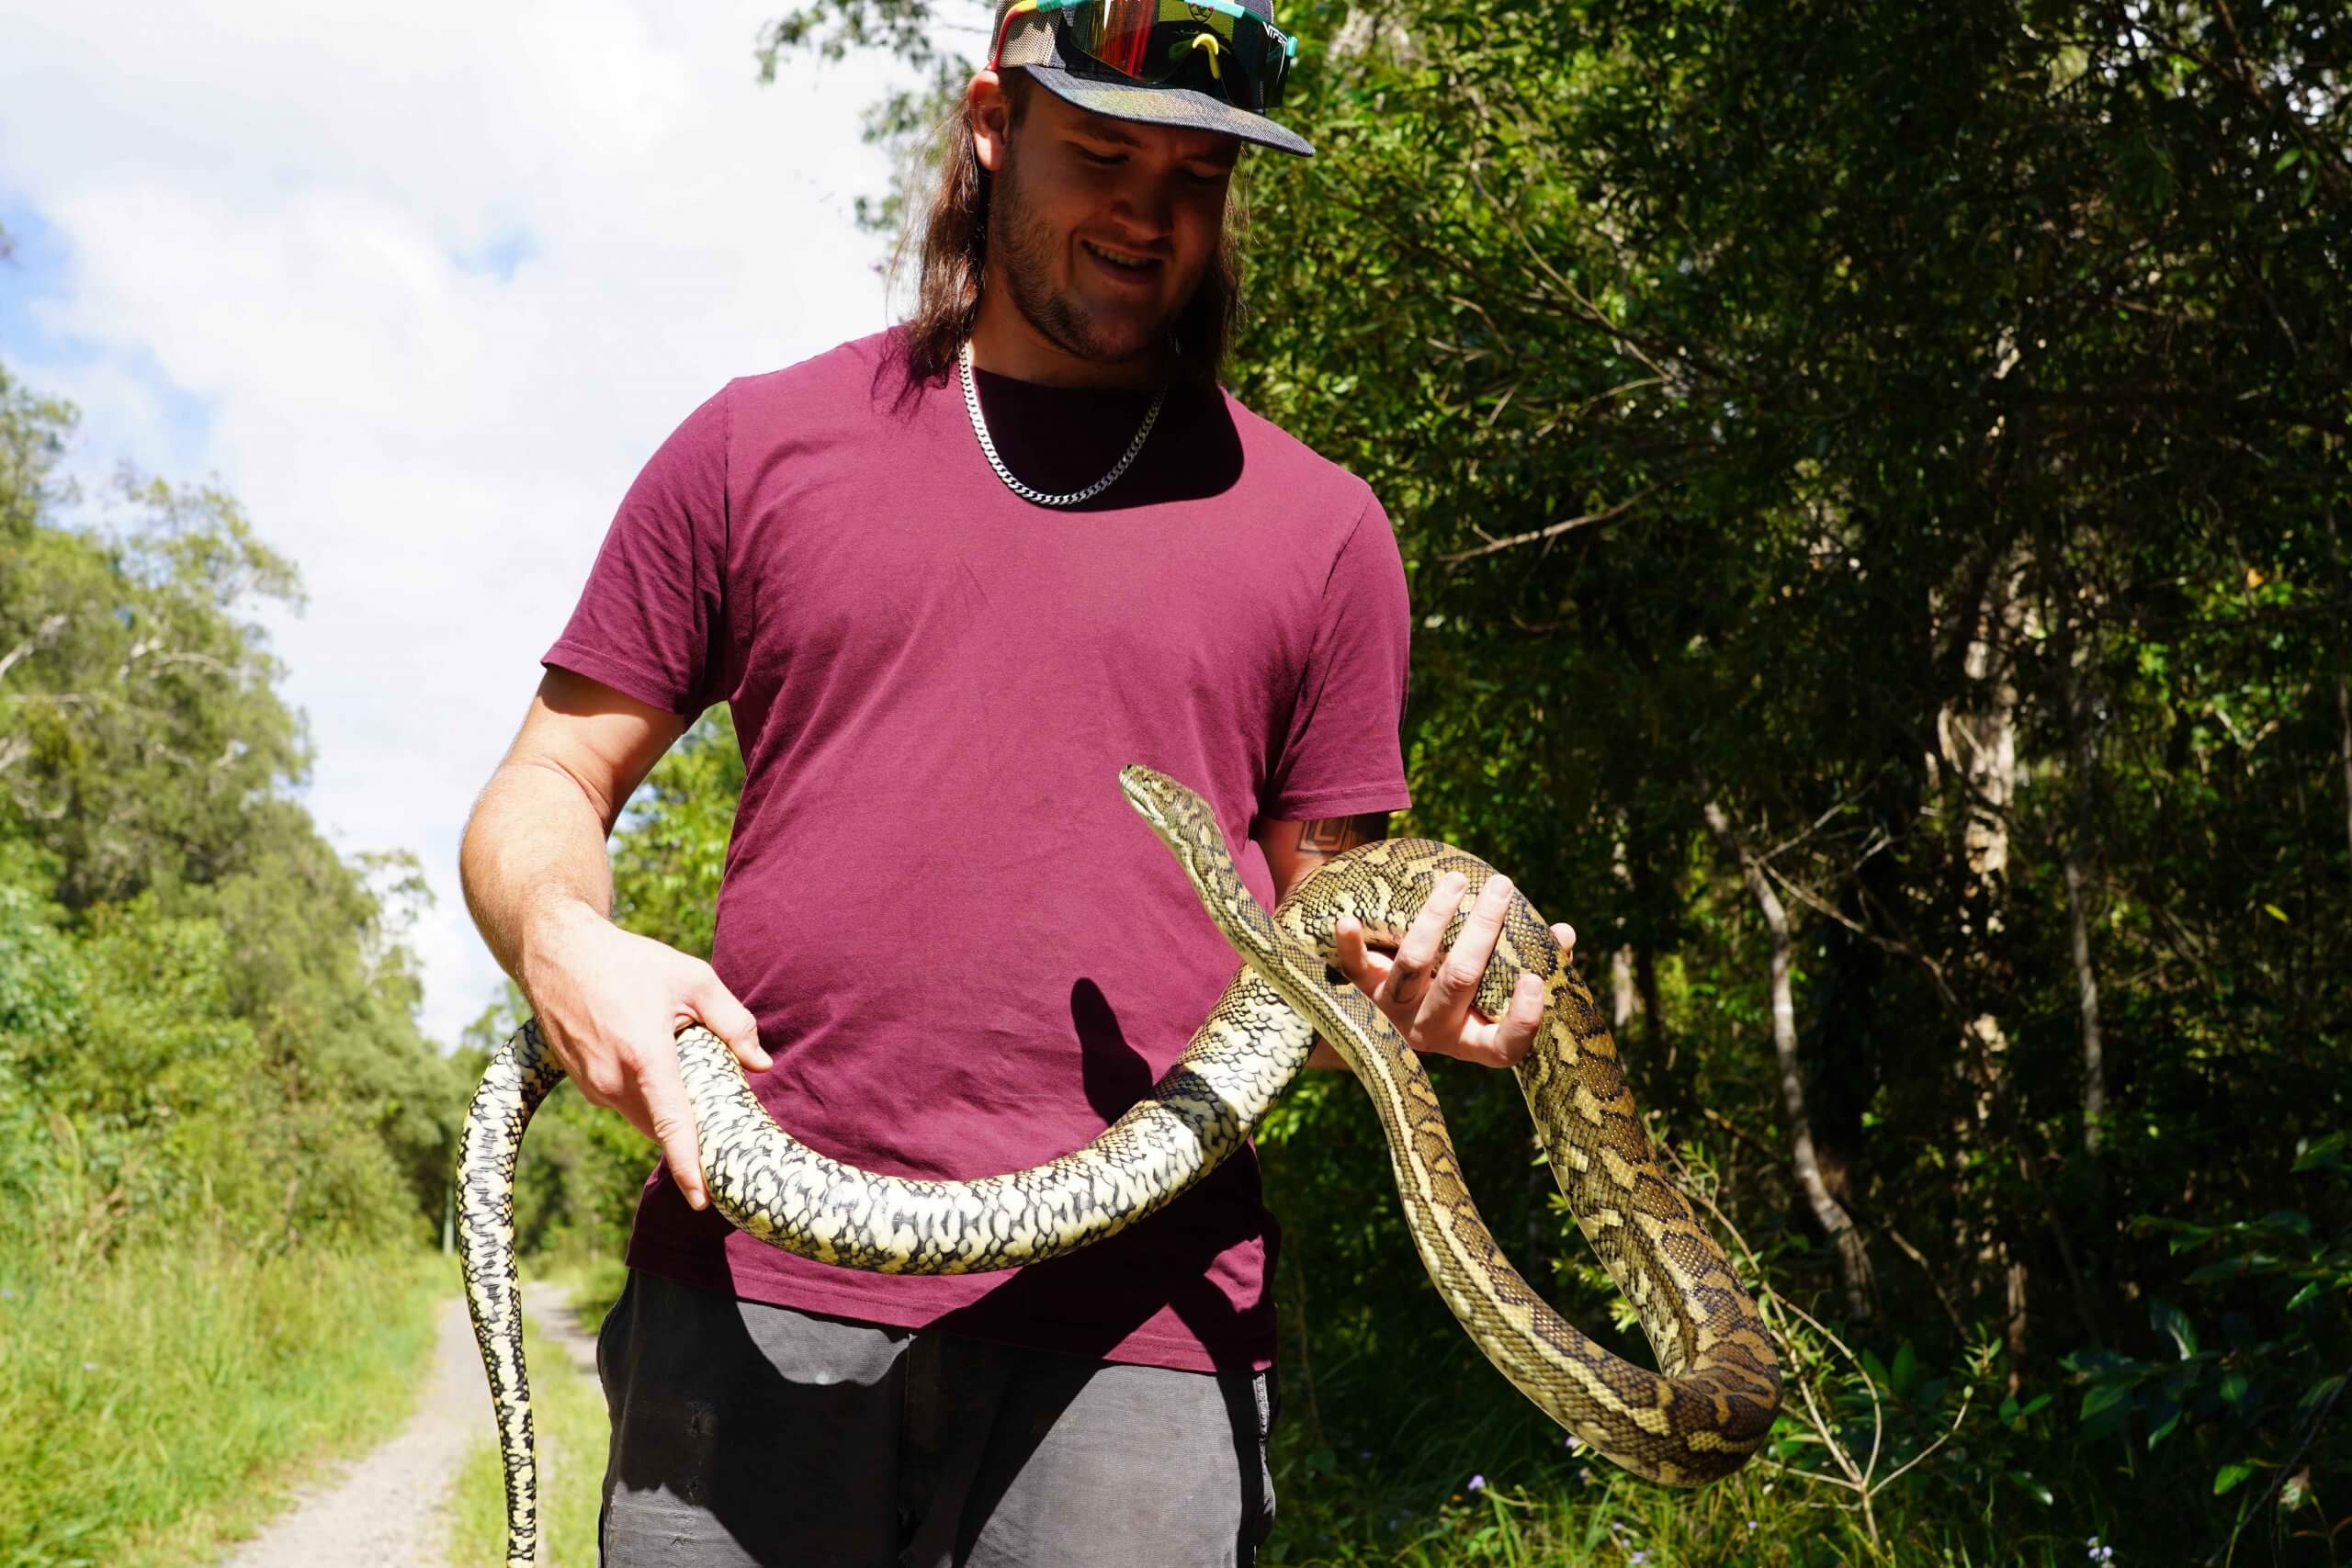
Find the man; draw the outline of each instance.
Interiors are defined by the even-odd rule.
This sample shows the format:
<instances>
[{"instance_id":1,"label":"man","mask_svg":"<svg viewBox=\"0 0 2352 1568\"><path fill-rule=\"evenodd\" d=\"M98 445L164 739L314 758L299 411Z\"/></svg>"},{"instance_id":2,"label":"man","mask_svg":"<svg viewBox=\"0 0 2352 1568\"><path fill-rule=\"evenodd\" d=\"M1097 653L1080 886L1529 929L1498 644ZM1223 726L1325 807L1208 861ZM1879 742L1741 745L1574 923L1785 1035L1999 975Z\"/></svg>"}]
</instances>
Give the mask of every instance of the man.
<instances>
[{"instance_id":1,"label":"man","mask_svg":"<svg viewBox=\"0 0 2352 1568\"><path fill-rule=\"evenodd\" d=\"M971 82L922 233L922 298L909 323L783 371L729 383L664 443L627 497L513 748L479 802L461 855L469 903L575 1083L660 1143L599 1358L614 1420L602 1531L608 1563L1025 1564L1247 1562L1272 1512L1262 1457L1271 1405L1272 1231L1246 1152L1155 1217L1072 1258L1010 1273L940 1280L856 1274L766 1249L709 1213L671 1038L696 1020L730 1043L777 1120L818 1150L876 1171L959 1179L1035 1165L1091 1140L1170 1065L1236 965L1179 871L1114 786L1121 764L1145 761L1204 791L1227 823L1253 891L1265 901L1408 805L1397 744L1408 649L1404 572L1385 516L1364 485L1227 399L1215 384L1236 303L1224 210L1242 141L1312 152L1266 117L1290 56L1266 9L1121 0L1061 8L1002 5L990 64ZM604 840L630 792L697 713L729 702L747 763L709 965L614 927ZM1468 1010L1509 895L1490 882L1450 954L1439 948L1463 885L1443 886L1392 959L1343 931L1344 967L1421 1049L1503 1065L1525 1053L1541 1005L1531 980L1498 1021Z\"/></svg>"}]
</instances>

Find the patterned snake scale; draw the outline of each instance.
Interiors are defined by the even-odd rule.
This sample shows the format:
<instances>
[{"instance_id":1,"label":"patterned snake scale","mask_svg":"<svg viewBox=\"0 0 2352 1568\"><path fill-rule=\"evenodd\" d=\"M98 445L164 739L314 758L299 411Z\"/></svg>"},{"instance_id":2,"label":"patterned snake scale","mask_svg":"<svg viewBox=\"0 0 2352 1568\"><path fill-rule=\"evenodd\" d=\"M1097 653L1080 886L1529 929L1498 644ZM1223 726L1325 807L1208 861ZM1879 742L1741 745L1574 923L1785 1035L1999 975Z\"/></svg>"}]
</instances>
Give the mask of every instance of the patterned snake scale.
<instances>
[{"instance_id":1,"label":"patterned snake scale","mask_svg":"<svg viewBox=\"0 0 2352 1568\"><path fill-rule=\"evenodd\" d=\"M1449 946L1492 867L1450 846L1415 839L1375 841L1329 860L1268 915L1243 886L1211 807L1175 780L1137 764L1121 772L1122 791L1174 854L1244 964L1177 1061L1144 1098L1085 1148L1032 1169L961 1183L872 1175L831 1160L791 1138L753 1098L729 1049L706 1030L690 1026L676 1040L713 1202L729 1221L764 1241L816 1260L889 1273L956 1273L1012 1268L1072 1252L1160 1209L1236 1149L1303 1066L1320 1030L1369 1091L1386 1136L1408 1230L1438 1292L1496 1367L1548 1415L1612 1461L1654 1481L1692 1486L1730 1473L1764 1441L1778 1411L1781 1380L1767 1331L1726 1258L1655 1160L1601 1016L1535 910L1515 894L1475 1005L1498 1017L1521 971L1546 983L1545 1021L1516 1073L1556 1179L1610 1277L1630 1300L1662 1369L1656 1373L1613 1355L1558 1316L1510 1267L1471 1201L1433 1090L1417 1056L1368 998L1328 970L1338 918L1354 915L1373 941L1395 943L1446 871L1470 879L1444 941ZM492 1395L506 1480L509 1568L534 1562L538 1532L537 1476L513 1235L513 1184L522 1135L534 1109L564 1076L532 1021L497 1053L468 1110L460 1151L459 1241L467 1293Z\"/></svg>"}]
</instances>

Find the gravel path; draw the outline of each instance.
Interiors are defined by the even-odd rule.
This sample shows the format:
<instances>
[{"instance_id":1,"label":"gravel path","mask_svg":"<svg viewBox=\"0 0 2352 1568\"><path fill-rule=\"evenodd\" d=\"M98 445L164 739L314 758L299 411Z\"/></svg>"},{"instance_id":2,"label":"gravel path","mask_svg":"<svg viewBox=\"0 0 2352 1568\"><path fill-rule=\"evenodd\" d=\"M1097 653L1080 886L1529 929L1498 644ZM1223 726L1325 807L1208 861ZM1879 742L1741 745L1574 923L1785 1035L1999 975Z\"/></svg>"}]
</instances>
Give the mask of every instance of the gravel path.
<instances>
[{"instance_id":1,"label":"gravel path","mask_svg":"<svg viewBox=\"0 0 2352 1568\"><path fill-rule=\"evenodd\" d=\"M453 1297L438 1310L436 1342L417 1410L399 1435L359 1460L298 1488L288 1510L223 1560L223 1568L318 1568L323 1564L365 1564L368 1568L446 1568L442 1506L467 1448L492 1431L487 1387L464 1302ZM560 1287L536 1282L525 1286L526 1316L545 1335L564 1343L575 1365L594 1376L594 1337L571 1314Z\"/></svg>"}]
</instances>

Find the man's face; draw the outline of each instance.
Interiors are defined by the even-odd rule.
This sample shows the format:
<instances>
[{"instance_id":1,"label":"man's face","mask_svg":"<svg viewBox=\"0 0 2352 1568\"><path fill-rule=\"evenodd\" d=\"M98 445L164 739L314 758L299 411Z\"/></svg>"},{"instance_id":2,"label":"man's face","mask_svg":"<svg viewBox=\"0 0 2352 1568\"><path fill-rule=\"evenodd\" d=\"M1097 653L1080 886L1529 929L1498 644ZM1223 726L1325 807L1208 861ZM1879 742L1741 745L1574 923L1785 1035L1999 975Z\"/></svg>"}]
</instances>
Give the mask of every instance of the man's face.
<instances>
[{"instance_id":1,"label":"man's face","mask_svg":"<svg viewBox=\"0 0 2352 1568\"><path fill-rule=\"evenodd\" d=\"M1040 88L1031 88L1025 114L994 171L989 238L991 262L1001 268L1009 296L1027 322L1056 347L1081 360L1115 363L1147 357L1159 351L1169 326L1192 296L1213 261L1221 236L1227 189L1240 143L1231 136L1111 119L1080 110Z\"/></svg>"}]
</instances>

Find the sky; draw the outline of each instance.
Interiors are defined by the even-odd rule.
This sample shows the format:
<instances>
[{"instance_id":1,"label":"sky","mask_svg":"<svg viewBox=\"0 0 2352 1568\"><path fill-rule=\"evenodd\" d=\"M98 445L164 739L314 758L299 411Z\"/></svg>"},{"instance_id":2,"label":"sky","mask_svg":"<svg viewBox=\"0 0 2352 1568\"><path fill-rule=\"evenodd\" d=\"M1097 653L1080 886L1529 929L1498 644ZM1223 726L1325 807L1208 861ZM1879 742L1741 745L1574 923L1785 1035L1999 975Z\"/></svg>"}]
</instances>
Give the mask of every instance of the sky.
<instances>
[{"instance_id":1,"label":"sky","mask_svg":"<svg viewBox=\"0 0 2352 1568\"><path fill-rule=\"evenodd\" d=\"M83 418L70 468L98 479L125 461L175 482L217 481L241 499L262 537L299 564L307 606L264 618L317 753L302 798L339 850L413 852L435 896L408 935L425 976L424 1029L447 1045L496 993L501 977L466 916L455 866L464 817L512 735L624 489L666 433L730 377L780 367L888 324L879 240L854 229L854 198L887 188L887 162L858 140L859 112L893 81L888 61L787 62L775 85L760 86L750 48L786 0L576 0L357 7L216 0L165 6L110 0L0 0L0 221L17 243L15 264L0 267L0 357L28 388L74 400Z\"/></svg>"}]
</instances>

